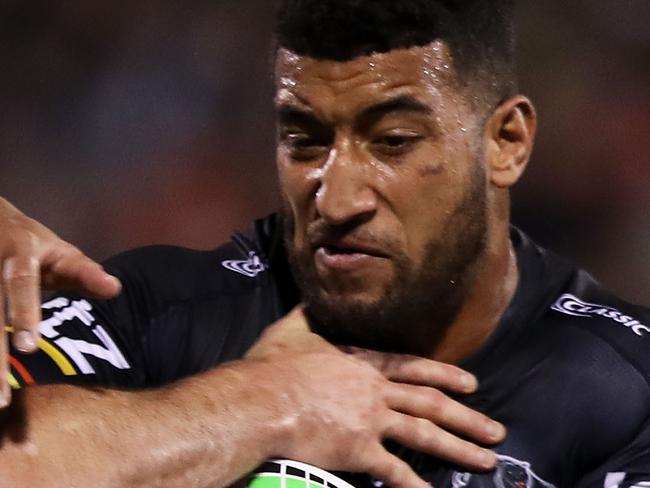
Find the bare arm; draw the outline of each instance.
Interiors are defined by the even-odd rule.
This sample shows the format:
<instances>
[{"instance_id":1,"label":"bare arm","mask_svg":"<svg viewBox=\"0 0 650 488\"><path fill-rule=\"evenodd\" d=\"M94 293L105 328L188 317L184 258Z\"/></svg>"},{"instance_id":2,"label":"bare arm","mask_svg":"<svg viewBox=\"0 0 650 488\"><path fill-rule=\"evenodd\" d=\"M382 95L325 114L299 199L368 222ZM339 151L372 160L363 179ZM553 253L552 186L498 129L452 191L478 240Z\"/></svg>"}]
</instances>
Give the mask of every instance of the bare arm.
<instances>
[{"instance_id":1,"label":"bare arm","mask_svg":"<svg viewBox=\"0 0 650 488\"><path fill-rule=\"evenodd\" d=\"M270 457L288 458L310 463L326 469L369 473L394 488L428 488L409 466L385 450L381 441L390 438L413 448L478 470L494 467L495 454L450 433L454 432L487 444L500 441L505 433L500 425L448 398L439 389L467 393L476 386L463 380L468 375L457 368L425 359L363 351L343 352L306 330L303 313L298 309L270 329L245 359L158 390L135 392L91 390L65 386L36 387L20 392L0 423L4 430L0 450L0 472L9 487L95 487L128 488L151 487L179 488L228 486Z\"/></svg>"},{"instance_id":2,"label":"bare arm","mask_svg":"<svg viewBox=\"0 0 650 488\"><path fill-rule=\"evenodd\" d=\"M160 390L129 392L83 389L64 385L29 388L17 393L11 406L2 413L2 444L0 464L4 487L65 487L130 488L147 487L184 488L227 485L251 470L271 455L270 446L280 445L287 431L286 412L277 411L277 394L252 381L263 369L250 362L233 364Z\"/></svg>"}]
</instances>

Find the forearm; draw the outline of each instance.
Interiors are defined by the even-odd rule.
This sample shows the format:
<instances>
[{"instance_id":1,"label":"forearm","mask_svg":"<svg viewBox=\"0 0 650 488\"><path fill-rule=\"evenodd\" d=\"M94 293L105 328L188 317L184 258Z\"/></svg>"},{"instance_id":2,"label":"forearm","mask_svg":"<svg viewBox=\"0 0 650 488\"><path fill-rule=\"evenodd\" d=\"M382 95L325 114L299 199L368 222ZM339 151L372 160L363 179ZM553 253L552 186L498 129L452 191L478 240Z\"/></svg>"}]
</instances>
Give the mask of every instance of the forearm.
<instances>
[{"instance_id":1,"label":"forearm","mask_svg":"<svg viewBox=\"0 0 650 488\"><path fill-rule=\"evenodd\" d=\"M131 488L150 487L181 488L226 486L251 470L269 456L284 434L282 413L270 406L275 402L259 402L269 392L261 391L264 386L253 385L249 379L254 375L255 364L241 362L232 364L163 389L139 392L129 392L83 389L67 386L52 386L32 388L20 393L11 409L3 413L0 470L9 487L64 487Z\"/></svg>"}]
</instances>

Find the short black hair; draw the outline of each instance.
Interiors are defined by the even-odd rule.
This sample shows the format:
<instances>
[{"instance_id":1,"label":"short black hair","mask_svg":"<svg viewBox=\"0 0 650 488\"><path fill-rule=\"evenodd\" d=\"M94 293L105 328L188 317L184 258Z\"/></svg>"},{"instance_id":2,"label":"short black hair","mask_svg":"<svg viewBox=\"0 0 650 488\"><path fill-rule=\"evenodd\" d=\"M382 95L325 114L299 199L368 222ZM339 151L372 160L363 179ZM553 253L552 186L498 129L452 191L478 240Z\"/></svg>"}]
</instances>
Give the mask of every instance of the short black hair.
<instances>
[{"instance_id":1,"label":"short black hair","mask_svg":"<svg viewBox=\"0 0 650 488\"><path fill-rule=\"evenodd\" d=\"M297 54L321 59L348 61L360 56L402 48L427 45L438 39L448 44L460 84L475 87L477 81L484 87L492 105L509 96L516 90L514 51L514 0L282 0L279 5L275 33L276 48L285 48Z\"/></svg>"}]
</instances>

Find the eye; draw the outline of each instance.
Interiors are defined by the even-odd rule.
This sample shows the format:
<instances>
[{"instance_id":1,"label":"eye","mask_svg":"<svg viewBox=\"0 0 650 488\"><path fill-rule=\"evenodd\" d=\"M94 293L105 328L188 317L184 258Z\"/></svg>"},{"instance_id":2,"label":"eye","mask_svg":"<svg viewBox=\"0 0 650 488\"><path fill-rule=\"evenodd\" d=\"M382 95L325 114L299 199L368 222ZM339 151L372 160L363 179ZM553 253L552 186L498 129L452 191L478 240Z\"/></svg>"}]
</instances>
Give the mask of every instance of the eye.
<instances>
[{"instance_id":1,"label":"eye","mask_svg":"<svg viewBox=\"0 0 650 488\"><path fill-rule=\"evenodd\" d=\"M316 137L306 132L301 132L285 131L280 134L280 142L288 151L291 158L302 161L313 159L328 151L328 143L324 139Z\"/></svg>"},{"instance_id":2,"label":"eye","mask_svg":"<svg viewBox=\"0 0 650 488\"><path fill-rule=\"evenodd\" d=\"M301 149L312 147L318 145L316 140L312 137L307 134L303 133L291 133L286 136L285 140L292 148Z\"/></svg>"},{"instance_id":3,"label":"eye","mask_svg":"<svg viewBox=\"0 0 650 488\"><path fill-rule=\"evenodd\" d=\"M397 155L405 153L413 149L413 148L419 141L423 139L423 136L413 133L407 134L386 134L376 139L372 142L374 149L381 153L389 155Z\"/></svg>"}]
</instances>

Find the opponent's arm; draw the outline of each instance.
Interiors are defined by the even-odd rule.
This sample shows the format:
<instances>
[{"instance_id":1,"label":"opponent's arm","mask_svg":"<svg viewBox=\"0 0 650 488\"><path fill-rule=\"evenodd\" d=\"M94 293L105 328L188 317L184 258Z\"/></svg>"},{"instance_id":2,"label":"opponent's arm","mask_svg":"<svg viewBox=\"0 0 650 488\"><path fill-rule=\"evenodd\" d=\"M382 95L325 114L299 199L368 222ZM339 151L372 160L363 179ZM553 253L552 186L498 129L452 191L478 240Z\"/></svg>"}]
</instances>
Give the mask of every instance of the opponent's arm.
<instances>
[{"instance_id":1,"label":"opponent's arm","mask_svg":"<svg viewBox=\"0 0 650 488\"><path fill-rule=\"evenodd\" d=\"M132 488L147 487L184 488L212 486L225 486L252 469L266 458L269 446L278 444L286 429L281 415L274 414L269 392L265 396L269 403L261 402L264 388L255 385L253 378L263 373L250 365L234 364L162 389L136 392L80 388L62 385L27 388L16 393L12 405L0 414L2 434L0 453L0 469L4 487L21 488L95 487L100 488Z\"/></svg>"},{"instance_id":2,"label":"opponent's arm","mask_svg":"<svg viewBox=\"0 0 650 488\"><path fill-rule=\"evenodd\" d=\"M299 309L271 328L252 350L249 357L158 390L131 392L80 389L68 386L49 386L28 388L18 394L15 404L3 413L0 465L4 486L20 488L86 486L120 488L153 487L178 488L227 486L270 457L292 458L328 469L369 473L394 488L428 488L407 465L384 449L381 441L391 438L408 446L479 470L494 466L494 454L453 435L450 430L484 443L499 442L504 432L499 425L443 395L437 388L466 393L474 386L458 368L418 358L366 352L344 353L315 335L304 331L304 317Z\"/></svg>"},{"instance_id":3,"label":"opponent's arm","mask_svg":"<svg viewBox=\"0 0 650 488\"><path fill-rule=\"evenodd\" d=\"M119 293L120 284L117 279L104 272L101 266L83 254L80 250L56 236L52 231L25 215L0 196L0 409L8 404L12 395L7 380L9 374L6 330L5 326L9 324L14 327L13 341L14 347L21 352L33 352L36 348L39 334L38 325L41 319L40 298L40 288L74 290L96 298L111 298Z\"/></svg>"}]
</instances>

